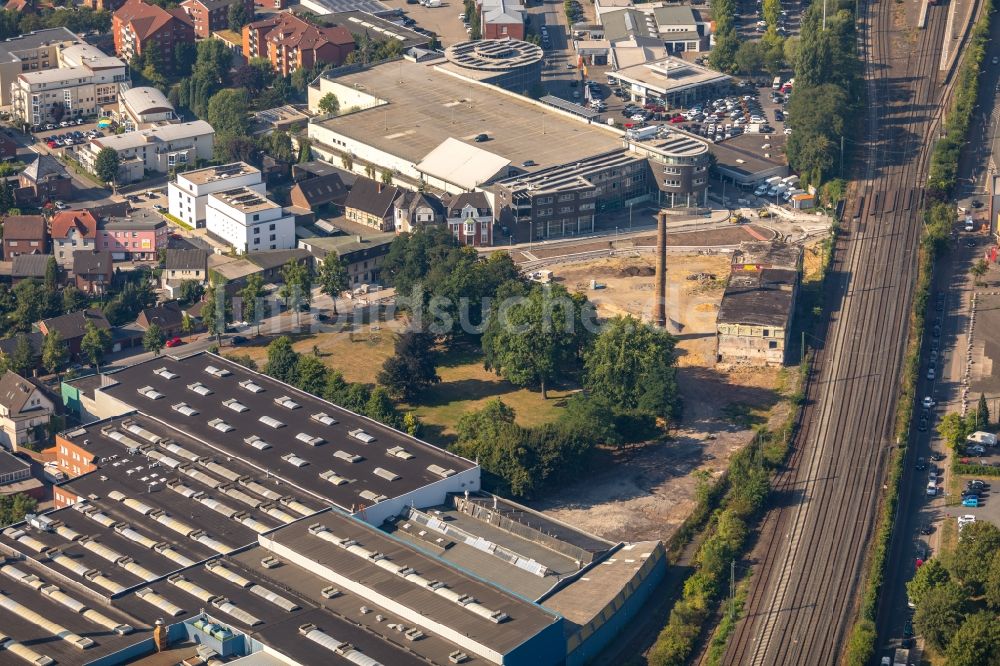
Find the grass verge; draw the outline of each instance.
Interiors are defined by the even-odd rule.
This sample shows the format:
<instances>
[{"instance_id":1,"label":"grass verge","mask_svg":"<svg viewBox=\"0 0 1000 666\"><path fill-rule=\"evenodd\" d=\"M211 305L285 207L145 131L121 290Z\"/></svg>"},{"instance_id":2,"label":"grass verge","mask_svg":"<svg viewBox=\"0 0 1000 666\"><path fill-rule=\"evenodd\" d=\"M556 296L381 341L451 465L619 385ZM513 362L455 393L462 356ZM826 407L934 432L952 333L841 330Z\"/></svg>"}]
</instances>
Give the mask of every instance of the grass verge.
<instances>
[{"instance_id":1,"label":"grass verge","mask_svg":"<svg viewBox=\"0 0 1000 666\"><path fill-rule=\"evenodd\" d=\"M189 230L193 230L193 227L177 217L165 212L162 212L161 215L168 220L178 226L184 229Z\"/></svg>"}]
</instances>

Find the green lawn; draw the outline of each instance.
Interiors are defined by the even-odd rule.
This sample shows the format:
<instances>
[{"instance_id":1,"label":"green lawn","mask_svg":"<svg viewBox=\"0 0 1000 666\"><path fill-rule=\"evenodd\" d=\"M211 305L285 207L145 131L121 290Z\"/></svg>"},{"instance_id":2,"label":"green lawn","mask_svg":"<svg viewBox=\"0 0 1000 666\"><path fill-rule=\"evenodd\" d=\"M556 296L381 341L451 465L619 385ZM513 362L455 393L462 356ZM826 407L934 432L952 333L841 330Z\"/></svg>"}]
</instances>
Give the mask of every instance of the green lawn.
<instances>
[{"instance_id":1,"label":"green lawn","mask_svg":"<svg viewBox=\"0 0 1000 666\"><path fill-rule=\"evenodd\" d=\"M441 383L428 389L415 404L410 405L425 426L424 437L436 443L447 444L455 434L454 426L462 415L480 409L491 399L498 398L513 408L517 415L517 422L523 426L536 426L553 420L558 417L566 397L577 389L573 386L560 386L548 392L548 400L543 399L540 392L519 388L505 381L492 372L484 370L480 355L470 352L449 354L438 367Z\"/></svg>"}]
</instances>

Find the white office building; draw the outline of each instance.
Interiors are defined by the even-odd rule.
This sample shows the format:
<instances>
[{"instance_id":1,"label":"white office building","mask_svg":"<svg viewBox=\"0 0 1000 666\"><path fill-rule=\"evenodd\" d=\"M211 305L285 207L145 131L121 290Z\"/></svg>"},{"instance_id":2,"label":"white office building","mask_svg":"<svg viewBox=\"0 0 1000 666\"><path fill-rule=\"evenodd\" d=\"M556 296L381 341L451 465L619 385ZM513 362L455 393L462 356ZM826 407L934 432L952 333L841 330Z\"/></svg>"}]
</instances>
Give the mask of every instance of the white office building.
<instances>
[{"instance_id":1,"label":"white office building","mask_svg":"<svg viewBox=\"0 0 1000 666\"><path fill-rule=\"evenodd\" d=\"M253 166L243 162L234 163L178 173L176 180L168 185L168 209L170 214L193 227L205 227L207 203L210 194L241 188L251 190L263 196L266 192L261 172Z\"/></svg>"},{"instance_id":2,"label":"white office building","mask_svg":"<svg viewBox=\"0 0 1000 666\"><path fill-rule=\"evenodd\" d=\"M166 173L175 168L182 168L199 160L211 160L213 155L214 129L203 119L190 122L172 124L95 139L77 152L77 157L83 166L93 173L97 156L103 148L112 148L118 153L120 162L119 184L138 182L151 173Z\"/></svg>"},{"instance_id":3,"label":"white office building","mask_svg":"<svg viewBox=\"0 0 1000 666\"><path fill-rule=\"evenodd\" d=\"M233 246L238 252L245 253L266 250L293 249L296 245L295 218L278 204L266 198L263 194L247 187L240 187L208 195L206 207L206 230Z\"/></svg>"}]
</instances>

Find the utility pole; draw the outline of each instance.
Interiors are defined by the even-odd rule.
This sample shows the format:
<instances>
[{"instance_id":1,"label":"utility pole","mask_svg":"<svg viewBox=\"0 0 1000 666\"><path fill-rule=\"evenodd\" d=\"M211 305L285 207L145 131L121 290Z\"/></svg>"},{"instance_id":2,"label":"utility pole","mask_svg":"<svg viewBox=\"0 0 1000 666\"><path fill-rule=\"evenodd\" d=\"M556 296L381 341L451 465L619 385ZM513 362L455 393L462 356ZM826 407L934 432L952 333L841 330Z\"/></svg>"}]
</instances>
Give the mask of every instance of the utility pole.
<instances>
[{"instance_id":1,"label":"utility pole","mask_svg":"<svg viewBox=\"0 0 1000 666\"><path fill-rule=\"evenodd\" d=\"M844 176L844 146L845 138L842 134L840 144L840 175L842 179Z\"/></svg>"}]
</instances>

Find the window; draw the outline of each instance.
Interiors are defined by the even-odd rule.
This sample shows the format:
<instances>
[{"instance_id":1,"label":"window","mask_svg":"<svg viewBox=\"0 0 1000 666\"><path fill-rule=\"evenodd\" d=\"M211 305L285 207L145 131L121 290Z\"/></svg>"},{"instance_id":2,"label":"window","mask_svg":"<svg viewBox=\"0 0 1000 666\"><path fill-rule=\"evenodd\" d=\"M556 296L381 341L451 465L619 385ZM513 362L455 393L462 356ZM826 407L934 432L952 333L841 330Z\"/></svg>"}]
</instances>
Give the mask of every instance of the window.
<instances>
[{"instance_id":1,"label":"window","mask_svg":"<svg viewBox=\"0 0 1000 666\"><path fill-rule=\"evenodd\" d=\"M260 238L254 238L253 240L253 244L255 245L259 245L260 243Z\"/></svg>"},{"instance_id":2,"label":"window","mask_svg":"<svg viewBox=\"0 0 1000 666\"><path fill-rule=\"evenodd\" d=\"M254 229L254 233L255 235L260 233L260 229L259 227L255 227Z\"/></svg>"},{"instance_id":3,"label":"window","mask_svg":"<svg viewBox=\"0 0 1000 666\"><path fill-rule=\"evenodd\" d=\"M777 341L771 340L773 341L769 341L768 346L769 349L776 349L777 347Z\"/></svg>"},{"instance_id":4,"label":"window","mask_svg":"<svg viewBox=\"0 0 1000 666\"><path fill-rule=\"evenodd\" d=\"M274 241L276 240L276 236L275 234L271 234L269 238L269 241Z\"/></svg>"},{"instance_id":5,"label":"window","mask_svg":"<svg viewBox=\"0 0 1000 666\"><path fill-rule=\"evenodd\" d=\"M269 227L269 231L273 231L276 229L276 225L274 224L270 224ZM272 239L273 241L273 236Z\"/></svg>"},{"instance_id":6,"label":"window","mask_svg":"<svg viewBox=\"0 0 1000 666\"><path fill-rule=\"evenodd\" d=\"M260 217L260 215L258 214L254 214L253 217L253 221L258 221Z\"/></svg>"}]
</instances>

